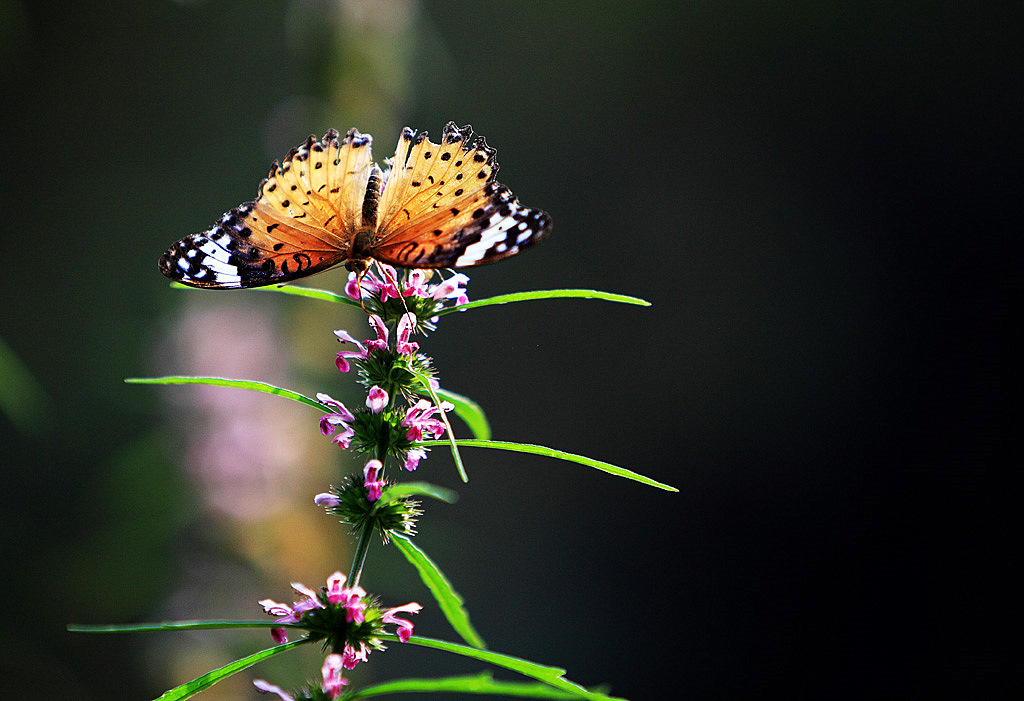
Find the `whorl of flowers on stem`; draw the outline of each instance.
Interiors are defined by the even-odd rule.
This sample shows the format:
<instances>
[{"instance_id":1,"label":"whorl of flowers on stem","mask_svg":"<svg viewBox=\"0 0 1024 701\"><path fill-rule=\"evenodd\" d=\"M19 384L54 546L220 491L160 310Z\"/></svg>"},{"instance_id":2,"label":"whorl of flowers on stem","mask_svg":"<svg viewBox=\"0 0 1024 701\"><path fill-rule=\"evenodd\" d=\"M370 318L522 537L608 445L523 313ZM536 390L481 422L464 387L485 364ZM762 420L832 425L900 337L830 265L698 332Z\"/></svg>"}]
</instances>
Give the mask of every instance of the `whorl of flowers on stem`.
<instances>
[{"instance_id":1,"label":"whorl of flowers on stem","mask_svg":"<svg viewBox=\"0 0 1024 701\"><path fill-rule=\"evenodd\" d=\"M290 606L267 598L259 602L266 613L275 617L275 623L280 623L283 627L272 629L272 636L277 643L287 642L287 628L306 631L306 640L323 642L324 648L342 656L345 669L352 669L357 662L365 660L370 651L386 649L380 636L389 633L385 625L396 625L395 634L405 643L412 634L413 624L406 619L397 617L399 613L418 613L422 606L414 602L402 606L385 609L360 586L345 586L346 576L338 571L327 578L327 584L315 592L299 582L292 582L292 589L301 597Z\"/></svg>"},{"instance_id":2,"label":"whorl of flowers on stem","mask_svg":"<svg viewBox=\"0 0 1024 701\"><path fill-rule=\"evenodd\" d=\"M410 311L416 319L416 331L422 334L436 329L437 313L443 309L468 303L465 287L470 278L459 272L435 283L431 281L434 271L416 270L398 272L395 268L385 264L377 264L360 276L351 272L344 292L351 298L360 301L369 312L388 320L397 318Z\"/></svg>"},{"instance_id":3,"label":"whorl of flowers on stem","mask_svg":"<svg viewBox=\"0 0 1024 701\"><path fill-rule=\"evenodd\" d=\"M368 529L377 532L384 543L388 543L392 534L413 537L416 533L417 518L422 514L419 501L409 497L394 498L389 496L387 490L388 483L379 476L378 460L370 460L362 475L353 474L344 477L328 491L314 496L315 503L325 508L326 512L351 527L353 535Z\"/></svg>"},{"instance_id":4,"label":"whorl of flowers on stem","mask_svg":"<svg viewBox=\"0 0 1024 701\"><path fill-rule=\"evenodd\" d=\"M469 301L464 288L469 278L460 273L432 285L427 271L416 270L399 273L388 266L380 266L380 273L372 268L360 278L352 276L346 290L352 297L360 297L367 308L381 313L371 313L368 320L375 337L361 341L345 329L335 330L334 335L345 347L335 357L336 368L345 374L356 367L361 384L368 389L365 406L351 410L328 394L318 392L317 399L330 410L320 420L321 433L343 448L366 454L380 463L372 473L367 473L365 482L371 502L379 499L384 484L382 475L389 461L409 471L415 470L428 452L415 444L421 441L442 438L447 427L439 415L454 408L447 401L436 405L423 396L439 386L430 358L419 352L419 344L411 339L415 333L434 328L433 323L420 323L424 315L434 315L451 301L459 305Z\"/></svg>"}]
</instances>

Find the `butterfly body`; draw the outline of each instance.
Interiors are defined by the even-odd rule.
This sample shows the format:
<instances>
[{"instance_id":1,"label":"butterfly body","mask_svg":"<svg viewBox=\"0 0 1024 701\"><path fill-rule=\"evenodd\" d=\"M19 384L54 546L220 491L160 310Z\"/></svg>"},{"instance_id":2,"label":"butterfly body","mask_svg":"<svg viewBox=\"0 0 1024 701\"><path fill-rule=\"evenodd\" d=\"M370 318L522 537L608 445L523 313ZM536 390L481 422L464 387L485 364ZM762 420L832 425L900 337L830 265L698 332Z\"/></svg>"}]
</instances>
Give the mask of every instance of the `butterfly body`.
<instances>
[{"instance_id":1,"label":"butterfly body","mask_svg":"<svg viewBox=\"0 0 1024 701\"><path fill-rule=\"evenodd\" d=\"M266 179L260 183L258 198L228 211L208 230L185 237L169 248L158 262L161 272L172 279L194 287L231 288L255 287L292 281L343 264L351 271L362 271L374 260L403 268L449 268L485 264L512 256L544 239L550 231L550 217L543 211L522 206L507 188L493 180L498 167L493 149L468 126L460 127L449 121L440 144L430 142L426 133L405 128L386 171L371 161L371 137L352 129L342 137L331 129L319 141L311 136L303 145L292 150L281 163L274 162Z\"/></svg>"}]
</instances>

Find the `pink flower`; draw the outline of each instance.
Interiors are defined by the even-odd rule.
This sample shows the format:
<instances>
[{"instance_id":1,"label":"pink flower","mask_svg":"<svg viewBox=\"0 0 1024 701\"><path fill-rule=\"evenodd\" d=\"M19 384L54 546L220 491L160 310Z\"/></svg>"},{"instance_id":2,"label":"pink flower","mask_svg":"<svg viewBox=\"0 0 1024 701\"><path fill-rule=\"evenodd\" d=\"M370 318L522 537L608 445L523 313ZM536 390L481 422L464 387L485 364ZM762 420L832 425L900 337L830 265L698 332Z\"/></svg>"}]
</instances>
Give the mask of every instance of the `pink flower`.
<instances>
[{"instance_id":1,"label":"pink flower","mask_svg":"<svg viewBox=\"0 0 1024 701\"><path fill-rule=\"evenodd\" d=\"M336 365L341 372L348 372L351 367L348 360L352 358L363 359L367 358L367 352L363 344L346 331L342 329L333 331L340 342L354 344L358 350L356 351L342 351L337 354Z\"/></svg>"},{"instance_id":2,"label":"pink flower","mask_svg":"<svg viewBox=\"0 0 1024 701\"><path fill-rule=\"evenodd\" d=\"M385 481L378 479L380 471L384 468L382 462L376 459L371 459L364 465L364 485L368 492L367 499L371 503L376 501L381 498L382 490L385 485Z\"/></svg>"},{"instance_id":3,"label":"pink flower","mask_svg":"<svg viewBox=\"0 0 1024 701\"><path fill-rule=\"evenodd\" d=\"M403 296L408 297L414 296L425 298L432 296L430 292L425 285L431 274L424 270L420 269L414 269L408 274L403 291Z\"/></svg>"},{"instance_id":4,"label":"pink flower","mask_svg":"<svg viewBox=\"0 0 1024 701\"><path fill-rule=\"evenodd\" d=\"M334 412L325 414L320 420L320 430L323 436L333 435L340 427L342 432L332 438L333 442L344 448L348 448L354 435L354 431L348 423L354 420L354 415L341 403L324 393L317 393L316 398L323 404L335 410Z\"/></svg>"},{"instance_id":5,"label":"pink flower","mask_svg":"<svg viewBox=\"0 0 1024 701\"><path fill-rule=\"evenodd\" d=\"M341 499L331 492L326 492L315 495L314 502L318 505L327 508L335 507L341 504Z\"/></svg>"},{"instance_id":6,"label":"pink flower","mask_svg":"<svg viewBox=\"0 0 1024 701\"><path fill-rule=\"evenodd\" d=\"M434 299L439 301L445 299L455 299L456 306L468 303L469 299L463 286L467 284L469 280L468 276L462 273L458 273L434 287L431 296Z\"/></svg>"},{"instance_id":7,"label":"pink flower","mask_svg":"<svg viewBox=\"0 0 1024 701\"><path fill-rule=\"evenodd\" d=\"M391 299L400 299L400 293L396 286L397 280L397 271L390 265L378 263L379 269L383 273L382 278L374 281L377 286L380 301L385 302Z\"/></svg>"},{"instance_id":8,"label":"pink flower","mask_svg":"<svg viewBox=\"0 0 1024 701\"><path fill-rule=\"evenodd\" d=\"M310 610L324 607L315 593L301 583L293 582L292 586L295 591L304 597L291 606L268 599L260 600L259 603L269 615L276 616L275 623L299 623L303 615ZM274 629L271 632L276 642L285 642L287 638L284 629Z\"/></svg>"},{"instance_id":9,"label":"pink flower","mask_svg":"<svg viewBox=\"0 0 1024 701\"><path fill-rule=\"evenodd\" d=\"M346 575L337 570L327 578L327 597L330 604L337 604L346 597L344 585L347 579Z\"/></svg>"},{"instance_id":10,"label":"pink flower","mask_svg":"<svg viewBox=\"0 0 1024 701\"><path fill-rule=\"evenodd\" d=\"M364 343L358 340L344 329L338 329L333 332L341 343L349 343L355 346L357 350L343 350L338 353L336 359L336 365L341 372L348 372L351 368L349 360L362 360L367 358L372 350L386 350L388 346L388 330L381 317L374 315L369 315L369 323L376 333L377 339L368 340Z\"/></svg>"},{"instance_id":11,"label":"pink flower","mask_svg":"<svg viewBox=\"0 0 1024 701\"><path fill-rule=\"evenodd\" d=\"M375 384L374 386L370 388L366 402L366 406L375 414L379 414L387 405L389 401L389 396L387 392Z\"/></svg>"},{"instance_id":12,"label":"pink flower","mask_svg":"<svg viewBox=\"0 0 1024 701\"><path fill-rule=\"evenodd\" d=\"M383 614L382 619L383 623L392 623L398 626L396 633L401 642L407 642L411 636L413 629L413 624L409 621L404 619L398 618L396 614L401 613L407 613L416 614L423 608L418 604L413 602L408 604L390 609Z\"/></svg>"},{"instance_id":13,"label":"pink flower","mask_svg":"<svg viewBox=\"0 0 1024 701\"><path fill-rule=\"evenodd\" d=\"M265 612L276 617L275 622L280 623L298 623L305 612L320 605L314 594L313 600L316 605L310 605L309 598L292 606L276 602L271 599L260 600L259 604L264 608ZM283 628L272 628L271 633L272 639L279 644L287 641L287 631Z\"/></svg>"},{"instance_id":14,"label":"pink flower","mask_svg":"<svg viewBox=\"0 0 1024 701\"><path fill-rule=\"evenodd\" d=\"M410 312L406 312L400 319L397 326L398 334L398 340L396 344L396 350L399 354L411 356L419 347L418 343L409 341L410 336L416 325L416 316Z\"/></svg>"},{"instance_id":15,"label":"pink flower","mask_svg":"<svg viewBox=\"0 0 1024 701\"><path fill-rule=\"evenodd\" d=\"M293 614L300 618L305 612L318 608L325 608L316 593L301 583L292 581L291 585L294 590L306 598L294 603L292 607Z\"/></svg>"},{"instance_id":16,"label":"pink flower","mask_svg":"<svg viewBox=\"0 0 1024 701\"><path fill-rule=\"evenodd\" d=\"M286 692L281 687L269 683L261 679L255 679L253 683L258 690L263 693L276 693L281 701L295 701L294 697Z\"/></svg>"},{"instance_id":17,"label":"pink flower","mask_svg":"<svg viewBox=\"0 0 1024 701\"><path fill-rule=\"evenodd\" d=\"M412 448L406 454L406 458L403 466L408 471L412 471L416 470L420 461L426 458L426 450L421 448Z\"/></svg>"},{"instance_id":18,"label":"pink flower","mask_svg":"<svg viewBox=\"0 0 1024 701\"><path fill-rule=\"evenodd\" d=\"M349 359L366 359L372 350L386 350L388 346L388 330L382 318L376 315L369 315L369 324L375 330L377 338L373 340L367 340L364 345L345 330L339 329L333 332L340 342L353 344L357 350L352 351L348 350L340 351L336 358L336 365L341 372L348 372L351 368Z\"/></svg>"},{"instance_id":19,"label":"pink flower","mask_svg":"<svg viewBox=\"0 0 1024 701\"><path fill-rule=\"evenodd\" d=\"M469 280L465 274L459 273L437 284L428 284L435 272L430 270L416 269L409 271L404 282L401 282L401 296L396 286L398 279L396 270L391 266L379 264L364 273L361 277L355 273L350 273L344 292L351 298L358 300L366 294L375 295L383 302L393 299L415 297L436 300L439 304L446 299L454 300L456 305L468 303L465 287ZM356 284L358 279L362 289Z\"/></svg>"},{"instance_id":20,"label":"pink flower","mask_svg":"<svg viewBox=\"0 0 1024 701\"><path fill-rule=\"evenodd\" d=\"M388 330L383 320L380 316L371 314L368 319L369 323L374 329L377 335L377 340L367 340L366 345L369 350L387 350L388 346Z\"/></svg>"},{"instance_id":21,"label":"pink flower","mask_svg":"<svg viewBox=\"0 0 1024 701\"><path fill-rule=\"evenodd\" d=\"M426 399L420 399L417 403L408 409L406 415L401 424L408 428L406 436L409 441L416 442L426 439L440 438L445 430L445 424L441 420L431 418L439 409ZM454 405L449 402L442 402L441 410L445 412L453 410Z\"/></svg>"},{"instance_id":22,"label":"pink flower","mask_svg":"<svg viewBox=\"0 0 1024 701\"><path fill-rule=\"evenodd\" d=\"M329 699L335 699L341 694L343 686L347 685L350 682L342 676L343 660L342 655L336 654L330 654L326 658L321 670L323 679L322 690L327 693Z\"/></svg>"},{"instance_id":23,"label":"pink flower","mask_svg":"<svg viewBox=\"0 0 1024 701\"><path fill-rule=\"evenodd\" d=\"M268 598L258 602L264 609L266 613L272 615L280 617L277 622L297 622L297 618L294 617L291 607L285 604L276 602Z\"/></svg>"},{"instance_id":24,"label":"pink flower","mask_svg":"<svg viewBox=\"0 0 1024 701\"><path fill-rule=\"evenodd\" d=\"M329 699L336 699L341 695L343 687L350 682L342 676L343 656L336 654L330 654L326 658L321 670L323 681L321 685L321 689ZM276 693L281 701L296 701L295 697L278 686L261 679L256 679L253 684L261 693ZM308 693L302 697L309 698Z\"/></svg>"},{"instance_id":25,"label":"pink flower","mask_svg":"<svg viewBox=\"0 0 1024 701\"><path fill-rule=\"evenodd\" d=\"M350 644L346 643L343 649L343 659L342 663L344 668L349 670L354 669L358 662L366 662L369 650L364 642L360 641L358 651Z\"/></svg>"},{"instance_id":26,"label":"pink flower","mask_svg":"<svg viewBox=\"0 0 1024 701\"><path fill-rule=\"evenodd\" d=\"M363 600L367 593L361 586L349 587L343 587L347 577L340 572L335 572L327 579L327 596L329 603L336 605L341 604L346 610L346 621L361 624L365 619L364 613L367 605Z\"/></svg>"},{"instance_id":27,"label":"pink flower","mask_svg":"<svg viewBox=\"0 0 1024 701\"><path fill-rule=\"evenodd\" d=\"M350 298L360 300L362 292L378 296L381 302L385 302L390 299L396 299L400 296L394 282L397 278L397 272L392 266L376 262L377 269L369 268L361 277L355 272L350 273L345 288L345 292Z\"/></svg>"}]
</instances>

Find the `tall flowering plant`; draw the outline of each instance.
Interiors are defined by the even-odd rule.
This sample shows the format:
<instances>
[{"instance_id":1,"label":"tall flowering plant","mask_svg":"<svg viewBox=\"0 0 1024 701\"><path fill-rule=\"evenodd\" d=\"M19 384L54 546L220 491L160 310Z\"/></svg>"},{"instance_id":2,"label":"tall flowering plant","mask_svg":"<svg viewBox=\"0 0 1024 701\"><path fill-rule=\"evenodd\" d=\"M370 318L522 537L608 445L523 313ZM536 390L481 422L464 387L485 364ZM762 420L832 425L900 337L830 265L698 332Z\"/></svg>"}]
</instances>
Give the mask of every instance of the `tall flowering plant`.
<instances>
[{"instance_id":1,"label":"tall flowering plant","mask_svg":"<svg viewBox=\"0 0 1024 701\"><path fill-rule=\"evenodd\" d=\"M295 286L267 288L283 293L361 307L367 312L368 330L338 329L333 334L341 346L333 360L337 370L362 385L366 401L350 407L323 391L311 396L253 380L187 376L128 379L130 383L222 385L269 393L299 402L321 412L312 425L337 448L359 455L360 470L340 478L311 501L349 528L356 541L353 560L346 574L336 570L317 590L293 581L294 601L286 603L267 598L258 602L268 618L254 621L167 622L155 624L68 627L75 631L114 632L249 627L267 627L274 645L235 661L166 692L161 700L187 699L231 675L298 646L319 643L325 654L319 679L300 689L287 690L260 678L254 682L257 689L285 701L341 699L391 691L445 691L547 698L614 698L565 679L563 670L489 650L470 622L464 602L437 564L414 542L417 521L423 514L423 498L452 500L452 492L425 482L402 479L421 468L433 448L448 449L464 482L468 479L460 448L477 447L531 453L573 462L671 492L674 488L634 472L604 462L542 446L492 440L484 411L469 398L444 389L431 358L422 352L420 341L448 314L484 306L537 299L575 297L648 305L638 298L589 290L553 290L517 293L470 302L467 293L468 276L460 273L447 276L424 270L397 270L380 264L362 275L351 275L344 294ZM394 642L438 649L520 673L533 682L495 681L489 674L395 681L354 689L345 674ZM417 601L391 607L363 588L365 557L374 539L397 548L421 578L461 641L453 642L414 634L413 616L423 608ZM449 416L458 415L474 436L469 439L455 438Z\"/></svg>"}]
</instances>

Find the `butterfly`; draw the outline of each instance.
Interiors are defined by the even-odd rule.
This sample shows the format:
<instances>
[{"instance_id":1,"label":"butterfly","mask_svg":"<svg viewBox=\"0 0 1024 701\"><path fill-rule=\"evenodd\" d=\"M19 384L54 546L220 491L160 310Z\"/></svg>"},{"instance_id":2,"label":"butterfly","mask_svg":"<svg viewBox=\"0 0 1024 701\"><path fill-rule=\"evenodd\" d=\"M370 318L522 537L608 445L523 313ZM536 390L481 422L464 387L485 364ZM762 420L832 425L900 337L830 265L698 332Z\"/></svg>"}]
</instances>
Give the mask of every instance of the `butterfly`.
<instances>
[{"instance_id":1,"label":"butterfly","mask_svg":"<svg viewBox=\"0 0 1024 701\"><path fill-rule=\"evenodd\" d=\"M303 145L291 150L281 163L274 162L267 177L259 185L257 198L229 210L210 229L187 236L170 247L159 259L159 269L167 277L190 286L206 288L249 288L293 281L343 264L351 271L364 273L373 260L403 268L457 268L491 263L515 255L546 238L552 226L547 212L522 206L508 188L494 180L498 167L494 149L468 125L461 127L450 121L444 128L440 145L430 141L426 132L403 128L394 155L383 170L371 160L372 137L352 128L342 137L332 128L318 141L311 135Z\"/></svg>"}]
</instances>

